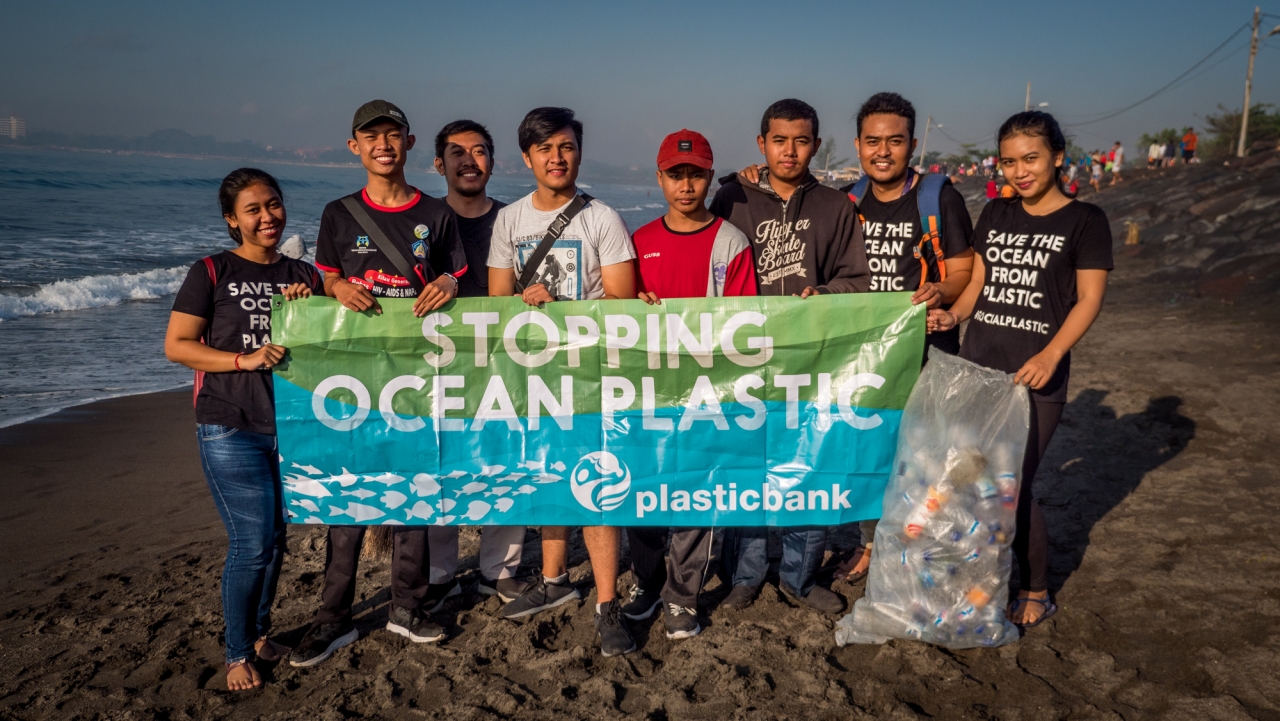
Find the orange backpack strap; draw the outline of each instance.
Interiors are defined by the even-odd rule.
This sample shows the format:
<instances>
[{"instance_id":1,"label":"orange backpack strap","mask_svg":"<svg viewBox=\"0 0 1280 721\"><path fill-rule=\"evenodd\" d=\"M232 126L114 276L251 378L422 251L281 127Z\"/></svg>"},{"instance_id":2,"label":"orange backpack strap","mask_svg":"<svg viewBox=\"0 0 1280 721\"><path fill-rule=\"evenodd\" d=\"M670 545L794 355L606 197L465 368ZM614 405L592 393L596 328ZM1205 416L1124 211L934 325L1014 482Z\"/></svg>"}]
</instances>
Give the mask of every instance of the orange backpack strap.
<instances>
[{"instance_id":1,"label":"orange backpack strap","mask_svg":"<svg viewBox=\"0 0 1280 721\"><path fill-rule=\"evenodd\" d=\"M942 223L941 219L940 198L942 189L951 182L946 175L931 173L920 176L917 192L918 209L921 219L921 239L918 246L914 249L914 254L921 264L921 287L928 279L930 263L926 254L926 249L932 252L940 281L945 281L946 277L945 259L941 244Z\"/></svg>"}]
</instances>

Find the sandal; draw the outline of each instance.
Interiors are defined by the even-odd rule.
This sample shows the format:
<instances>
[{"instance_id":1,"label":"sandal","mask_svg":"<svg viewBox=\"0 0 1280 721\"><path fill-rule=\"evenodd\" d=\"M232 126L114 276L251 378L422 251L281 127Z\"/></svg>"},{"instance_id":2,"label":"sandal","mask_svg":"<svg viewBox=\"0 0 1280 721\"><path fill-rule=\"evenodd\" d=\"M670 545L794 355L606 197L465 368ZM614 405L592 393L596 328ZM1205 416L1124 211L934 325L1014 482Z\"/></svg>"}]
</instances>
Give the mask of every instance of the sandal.
<instances>
[{"instance_id":1,"label":"sandal","mask_svg":"<svg viewBox=\"0 0 1280 721\"><path fill-rule=\"evenodd\" d=\"M278 644L271 640L265 635L258 640L262 644L259 649L255 642L255 652L258 658L263 661L269 663L279 662L283 659L290 653L292 649Z\"/></svg>"},{"instance_id":2,"label":"sandal","mask_svg":"<svg viewBox=\"0 0 1280 721\"><path fill-rule=\"evenodd\" d=\"M836 569L836 574L847 583L853 583L865 578L868 574L870 567L869 558L867 568L860 571L854 570L863 557L870 550L870 545L858 547L850 558L838 565Z\"/></svg>"},{"instance_id":3,"label":"sandal","mask_svg":"<svg viewBox=\"0 0 1280 721\"><path fill-rule=\"evenodd\" d=\"M238 661L226 664L228 683L228 691L235 692L242 692L256 689L262 687L262 678L256 673L256 669L252 666L247 658ZM241 667L248 667L251 679L256 677L256 682L248 688L238 689L230 689L230 676L233 670Z\"/></svg>"},{"instance_id":4,"label":"sandal","mask_svg":"<svg viewBox=\"0 0 1280 721\"><path fill-rule=\"evenodd\" d=\"M1054 615L1058 608L1049 597L1043 599L1031 598L1019 598L1014 600L1010 605L1007 611L1007 617L1011 617L1013 613L1020 603L1028 603L1032 602L1039 603L1043 609L1041 616L1034 621L1028 624L1019 624L1015 622L1014 625L1023 630L1027 630L1036 627Z\"/></svg>"}]
</instances>

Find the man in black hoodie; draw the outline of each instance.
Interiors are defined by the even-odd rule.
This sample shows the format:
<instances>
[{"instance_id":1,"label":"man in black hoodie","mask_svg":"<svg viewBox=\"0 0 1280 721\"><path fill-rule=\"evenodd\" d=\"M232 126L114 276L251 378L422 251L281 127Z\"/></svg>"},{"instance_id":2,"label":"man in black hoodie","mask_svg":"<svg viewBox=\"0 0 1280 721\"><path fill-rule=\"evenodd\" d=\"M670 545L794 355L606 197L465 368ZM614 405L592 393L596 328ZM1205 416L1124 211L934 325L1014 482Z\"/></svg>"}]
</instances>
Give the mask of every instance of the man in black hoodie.
<instances>
[{"instance_id":1,"label":"man in black hoodie","mask_svg":"<svg viewBox=\"0 0 1280 721\"><path fill-rule=\"evenodd\" d=\"M856 206L844 192L820 185L807 168L820 143L819 122L814 108L797 99L777 101L764 112L757 143L767 163L756 183L745 183L735 174L722 178L710 210L742 231L753 243L759 295L797 295L803 299L818 293L867 292L870 284L870 274ZM813 609L835 614L844 610L844 602L837 594L815 585L815 575L824 555L826 528L787 528L783 534L783 554L779 570L781 591ZM735 610L748 607L757 597L767 569L766 528L730 528L724 538L724 566L733 586L724 603Z\"/></svg>"}]
</instances>

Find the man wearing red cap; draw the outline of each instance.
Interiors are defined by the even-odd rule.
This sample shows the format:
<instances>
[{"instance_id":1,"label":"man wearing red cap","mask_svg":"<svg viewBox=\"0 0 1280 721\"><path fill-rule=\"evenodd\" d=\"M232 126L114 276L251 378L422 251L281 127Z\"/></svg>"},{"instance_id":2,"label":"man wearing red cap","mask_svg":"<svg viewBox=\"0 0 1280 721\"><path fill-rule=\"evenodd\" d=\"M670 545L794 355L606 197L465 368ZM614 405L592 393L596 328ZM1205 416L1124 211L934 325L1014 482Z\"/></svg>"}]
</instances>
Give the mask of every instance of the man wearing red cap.
<instances>
[{"instance_id":1,"label":"man wearing red cap","mask_svg":"<svg viewBox=\"0 0 1280 721\"><path fill-rule=\"evenodd\" d=\"M668 203L667 214L638 229L632 237L637 256L637 296L651 305L660 303L662 298L752 296L757 294L754 262L749 239L737 228L712 214L705 206L713 175L713 153L704 135L685 129L664 138L657 157L657 180ZM711 554L712 528L675 529L642 527L627 529L635 583L621 613L634 620L649 618L660 605L668 638L677 639L695 636L702 630L698 621L697 602ZM670 554L664 559L668 530L670 534Z\"/></svg>"}]
</instances>

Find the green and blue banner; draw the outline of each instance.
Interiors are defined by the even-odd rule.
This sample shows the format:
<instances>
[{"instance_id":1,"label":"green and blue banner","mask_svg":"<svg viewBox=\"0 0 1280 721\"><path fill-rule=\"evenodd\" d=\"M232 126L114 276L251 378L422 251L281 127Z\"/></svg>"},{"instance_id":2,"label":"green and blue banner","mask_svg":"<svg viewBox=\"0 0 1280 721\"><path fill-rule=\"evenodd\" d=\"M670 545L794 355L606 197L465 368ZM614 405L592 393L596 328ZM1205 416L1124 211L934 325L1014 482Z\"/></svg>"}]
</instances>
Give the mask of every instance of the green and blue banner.
<instances>
[{"instance_id":1,"label":"green and blue banner","mask_svg":"<svg viewBox=\"0 0 1280 721\"><path fill-rule=\"evenodd\" d=\"M382 299L382 315L351 312L327 297L273 302L273 340L289 350L275 374L276 410L286 507L292 522L325 524L698 526L831 525L878 517L904 406L920 371L925 331L923 306L911 306L909 292L840 295L667 300L652 306L640 301L555 302L535 309L514 298L463 299L418 319L412 315L413 299Z\"/></svg>"}]
</instances>

